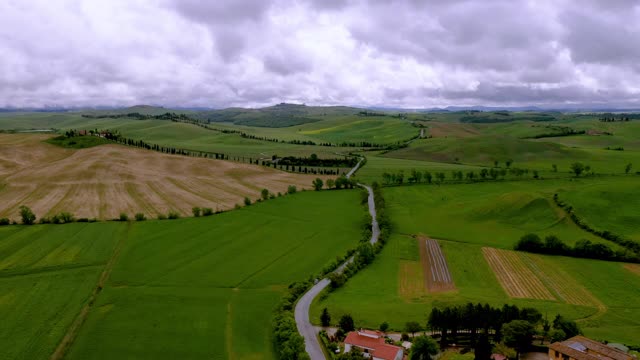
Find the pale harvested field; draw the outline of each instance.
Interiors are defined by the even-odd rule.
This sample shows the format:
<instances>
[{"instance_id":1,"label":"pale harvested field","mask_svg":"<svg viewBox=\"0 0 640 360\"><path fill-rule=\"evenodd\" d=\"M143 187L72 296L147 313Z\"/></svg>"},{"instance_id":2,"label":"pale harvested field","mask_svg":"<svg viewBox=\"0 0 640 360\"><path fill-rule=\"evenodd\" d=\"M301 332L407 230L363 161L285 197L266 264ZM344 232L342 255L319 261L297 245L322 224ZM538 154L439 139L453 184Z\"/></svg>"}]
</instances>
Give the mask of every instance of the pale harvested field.
<instances>
[{"instance_id":1,"label":"pale harvested field","mask_svg":"<svg viewBox=\"0 0 640 360\"><path fill-rule=\"evenodd\" d=\"M549 300L555 300L555 298L536 275L515 251L504 250L492 248L482 248L483 254L506 293L511 297L516 298L525 298Z\"/></svg>"},{"instance_id":2,"label":"pale harvested field","mask_svg":"<svg viewBox=\"0 0 640 360\"><path fill-rule=\"evenodd\" d=\"M294 174L259 166L217 160L170 155L117 145L104 145L81 150L65 149L42 142L48 135L18 134L0 134L0 217L18 218L18 209L21 204L32 208L38 217L51 215L63 211L71 212L77 217L112 219L124 212L131 216L139 211L151 218L171 210L190 216L192 207L209 207L215 210L231 209L237 203L242 204L245 195L254 200L259 199L261 189L266 188L274 193L285 192L290 184L309 189L315 176Z\"/></svg>"},{"instance_id":3,"label":"pale harvested field","mask_svg":"<svg viewBox=\"0 0 640 360\"><path fill-rule=\"evenodd\" d=\"M483 254L494 272L500 283L509 296L516 298L526 298L550 300L556 300L570 304L604 308L603 304L583 286L564 270L560 269L552 263L546 260L543 256L513 251L490 248L482 248Z\"/></svg>"},{"instance_id":4,"label":"pale harvested field","mask_svg":"<svg viewBox=\"0 0 640 360\"><path fill-rule=\"evenodd\" d=\"M418 237L420 251L420 255L424 276L424 285L427 290L432 293L437 292L450 291L456 289L447 264L446 260L438 242L435 240L424 237Z\"/></svg>"}]
</instances>

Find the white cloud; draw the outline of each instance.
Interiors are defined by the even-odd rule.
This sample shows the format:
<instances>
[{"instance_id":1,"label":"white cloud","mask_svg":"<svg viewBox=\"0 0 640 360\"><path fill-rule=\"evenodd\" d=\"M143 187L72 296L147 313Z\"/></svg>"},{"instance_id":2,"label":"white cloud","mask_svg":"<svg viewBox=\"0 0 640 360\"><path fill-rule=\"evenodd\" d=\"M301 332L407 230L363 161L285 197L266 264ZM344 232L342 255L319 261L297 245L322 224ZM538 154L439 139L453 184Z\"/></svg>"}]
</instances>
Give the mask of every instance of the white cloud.
<instances>
[{"instance_id":1,"label":"white cloud","mask_svg":"<svg viewBox=\"0 0 640 360\"><path fill-rule=\"evenodd\" d=\"M485 2L394 0L359 1L271 0L199 1L193 0L81 1L8 0L0 3L0 106L69 106L155 104L169 106L259 106L285 101L315 104L388 105L414 107L475 104L494 105L557 105L566 103L599 104L608 103L618 106L639 106L640 60L640 9L635 1L617 1L613 7L604 1L525 1L490 0Z\"/></svg>"}]
</instances>

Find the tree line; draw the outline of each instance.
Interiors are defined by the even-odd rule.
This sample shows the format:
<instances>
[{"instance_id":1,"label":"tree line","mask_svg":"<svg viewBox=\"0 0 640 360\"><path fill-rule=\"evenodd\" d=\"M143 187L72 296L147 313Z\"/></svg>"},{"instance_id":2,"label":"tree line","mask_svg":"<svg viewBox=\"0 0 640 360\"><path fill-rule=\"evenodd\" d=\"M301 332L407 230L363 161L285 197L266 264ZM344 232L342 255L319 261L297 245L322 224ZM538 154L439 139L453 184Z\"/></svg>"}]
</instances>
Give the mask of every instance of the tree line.
<instances>
[{"instance_id":1,"label":"tree line","mask_svg":"<svg viewBox=\"0 0 640 360\"><path fill-rule=\"evenodd\" d=\"M123 136L116 131L105 130L100 133L102 137L120 144L159 152L167 154L223 160L239 162L273 167L280 170L307 174L336 175L340 174L340 169L332 169L317 167L313 167L309 165L301 165L303 161L299 161L299 166L279 164L272 159L254 159L250 157L231 156L224 153L190 150L167 146L163 146L156 144L134 139L127 138ZM80 136L78 130L70 130L64 134L68 137ZM344 162L344 159L322 159L337 163Z\"/></svg>"},{"instance_id":2,"label":"tree line","mask_svg":"<svg viewBox=\"0 0 640 360\"><path fill-rule=\"evenodd\" d=\"M540 334L543 340L550 336L552 341L560 341L581 334L579 327L574 321L568 320L558 314L551 325L537 309L506 304L499 308L484 304L468 303L464 305L450 306L442 308L433 308L427 322L427 328L440 333L440 349L445 349L450 343L457 343L460 331L466 330L470 339L470 346L476 350L476 359L489 360L492 352L492 348L489 342L490 338L496 345L502 345L513 348L519 353L527 350L532 344L534 336ZM412 327L416 332L423 329Z\"/></svg>"},{"instance_id":3,"label":"tree line","mask_svg":"<svg viewBox=\"0 0 640 360\"><path fill-rule=\"evenodd\" d=\"M465 172L458 170L452 171L448 177L446 172L438 172L422 171L413 169L405 175L403 170L394 173L384 172L382 175L382 183L385 185L401 185L405 183L412 184L420 183L433 184L441 184L448 180L454 182L461 182L465 181L470 182L505 179L507 175L514 176L520 178L530 174L533 179L540 179L539 171L535 170L523 169L514 167L512 168L484 168L477 172L472 170Z\"/></svg>"},{"instance_id":4,"label":"tree line","mask_svg":"<svg viewBox=\"0 0 640 360\"><path fill-rule=\"evenodd\" d=\"M614 251L608 245L600 243L594 243L589 240L578 240L573 247L564 243L556 235L549 235L545 237L544 242L537 234L529 233L521 237L514 247L515 250L541 254L558 255L582 258L586 258L602 260L640 263L640 256L636 253L629 250L620 250Z\"/></svg>"},{"instance_id":5,"label":"tree line","mask_svg":"<svg viewBox=\"0 0 640 360\"><path fill-rule=\"evenodd\" d=\"M157 115L142 114L138 112L130 112L132 113L118 114L106 114L102 115L84 114L81 115L82 117L95 119L112 118L116 119L119 118L131 118L139 120L170 120L174 121L187 120L190 118L184 114L178 114L171 112L167 112L163 114Z\"/></svg>"},{"instance_id":6,"label":"tree line","mask_svg":"<svg viewBox=\"0 0 640 360\"><path fill-rule=\"evenodd\" d=\"M373 245L370 242L372 236L371 221L371 217L368 210L361 221L361 236L359 244L354 252L355 254L353 260L344 269L341 273L332 272L329 276L331 282L328 291L332 291L343 286L347 280L373 261L378 253L382 250L391 232L391 222L386 212L385 201L380 187L378 183L374 182L372 186L376 211L376 215L380 231L377 244ZM364 189L361 193L361 203L366 206L368 202L368 192Z\"/></svg>"},{"instance_id":7,"label":"tree line","mask_svg":"<svg viewBox=\"0 0 640 360\"><path fill-rule=\"evenodd\" d=\"M567 126L559 126L549 125L545 127L555 131L550 132L538 134L526 137L523 139L536 139L552 137L561 137L566 136L581 135L587 132L584 130L575 130Z\"/></svg>"},{"instance_id":8,"label":"tree line","mask_svg":"<svg viewBox=\"0 0 640 360\"><path fill-rule=\"evenodd\" d=\"M557 193L554 193L553 199L556 205L565 210L574 223L579 227L584 230L602 238L613 242L629 250L637 255L640 254L640 243L623 237L607 230L598 230L593 228L576 214L573 207L560 199Z\"/></svg>"}]
</instances>

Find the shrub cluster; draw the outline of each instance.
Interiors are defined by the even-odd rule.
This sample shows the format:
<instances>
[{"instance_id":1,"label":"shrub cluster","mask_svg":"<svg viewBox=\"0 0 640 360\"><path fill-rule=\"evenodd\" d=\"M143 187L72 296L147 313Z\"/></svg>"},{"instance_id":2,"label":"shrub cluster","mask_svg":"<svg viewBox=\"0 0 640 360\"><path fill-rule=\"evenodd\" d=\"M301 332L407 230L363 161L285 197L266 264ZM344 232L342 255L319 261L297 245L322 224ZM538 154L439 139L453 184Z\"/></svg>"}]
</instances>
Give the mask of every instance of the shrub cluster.
<instances>
[{"instance_id":1,"label":"shrub cluster","mask_svg":"<svg viewBox=\"0 0 640 360\"><path fill-rule=\"evenodd\" d=\"M594 243L588 240L580 240L572 247L567 245L554 235L549 235L543 240L536 234L531 233L523 236L521 238L515 246L515 250L534 253L569 256L573 257L594 259L610 261L616 261L640 263L640 257L635 253L628 251L614 251L608 245L600 243Z\"/></svg>"},{"instance_id":2,"label":"shrub cluster","mask_svg":"<svg viewBox=\"0 0 640 360\"><path fill-rule=\"evenodd\" d=\"M604 231L598 230L593 228L582 219L573 211L573 207L559 199L557 192L553 197L555 203L560 207L565 210L575 224L584 230L602 238L613 242L633 252L637 257L640 252L640 243L629 239L626 239L621 236L606 230Z\"/></svg>"},{"instance_id":3,"label":"shrub cluster","mask_svg":"<svg viewBox=\"0 0 640 360\"><path fill-rule=\"evenodd\" d=\"M303 337L299 333L295 321L294 312L295 304L298 298L304 294L313 282L309 280L304 282L294 283L290 285L286 294L281 300L275 311L273 322L273 334L274 348L280 360L305 360L310 358L305 350L304 341Z\"/></svg>"},{"instance_id":4,"label":"shrub cluster","mask_svg":"<svg viewBox=\"0 0 640 360\"><path fill-rule=\"evenodd\" d=\"M481 332L488 335L493 333L493 341L498 342L505 340L505 325L518 321L528 322L533 327L543 324L543 336L546 336L552 327L560 333L552 334L558 342L582 333L574 321L568 320L558 314L551 325L537 309L527 307L519 308L518 306L505 304L500 308L495 308L487 304L479 304L468 303L463 305L445 307L432 309L427 322L427 328L440 333L440 346L444 349L451 343L457 343L458 332L462 330L468 331L473 345ZM421 327L410 329L408 322L407 330L421 331Z\"/></svg>"}]
</instances>

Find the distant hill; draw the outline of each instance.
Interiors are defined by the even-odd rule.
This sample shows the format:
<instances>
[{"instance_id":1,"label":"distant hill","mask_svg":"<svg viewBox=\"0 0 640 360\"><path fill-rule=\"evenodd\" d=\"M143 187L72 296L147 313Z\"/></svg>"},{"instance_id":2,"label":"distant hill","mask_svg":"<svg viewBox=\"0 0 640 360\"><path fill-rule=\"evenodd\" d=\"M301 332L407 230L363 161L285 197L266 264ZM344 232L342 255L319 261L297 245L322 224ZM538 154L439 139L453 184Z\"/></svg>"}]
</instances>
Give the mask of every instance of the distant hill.
<instances>
[{"instance_id":1,"label":"distant hill","mask_svg":"<svg viewBox=\"0 0 640 360\"><path fill-rule=\"evenodd\" d=\"M146 105L135 105L135 106L123 108L105 109L93 109L77 110L86 115L100 116L117 115L125 115L131 113L139 113L139 114L155 116L164 114L168 112L170 113L183 114L193 114L194 111L182 109L177 110L163 107Z\"/></svg>"},{"instance_id":2,"label":"distant hill","mask_svg":"<svg viewBox=\"0 0 640 360\"><path fill-rule=\"evenodd\" d=\"M286 127L319 121L326 117L332 116L349 115L353 115L362 110L354 108L341 106L321 107L282 103L277 105L258 109L232 108L200 112L190 115L194 118L210 122L225 122L240 125L262 127Z\"/></svg>"}]
</instances>

